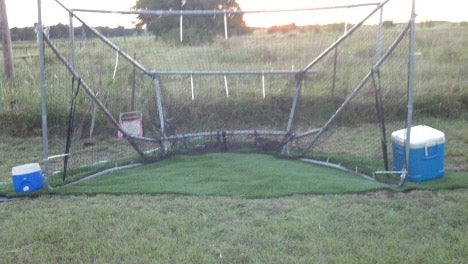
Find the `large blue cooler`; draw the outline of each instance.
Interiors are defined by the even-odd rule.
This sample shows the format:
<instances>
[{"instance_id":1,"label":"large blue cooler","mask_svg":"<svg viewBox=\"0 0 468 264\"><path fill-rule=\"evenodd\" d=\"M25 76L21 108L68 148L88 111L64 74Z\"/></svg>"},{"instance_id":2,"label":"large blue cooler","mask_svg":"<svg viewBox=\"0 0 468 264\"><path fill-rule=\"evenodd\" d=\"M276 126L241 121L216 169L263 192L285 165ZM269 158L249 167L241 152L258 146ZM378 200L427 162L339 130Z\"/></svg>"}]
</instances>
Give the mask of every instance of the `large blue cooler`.
<instances>
[{"instance_id":1,"label":"large blue cooler","mask_svg":"<svg viewBox=\"0 0 468 264\"><path fill-rule=\"evenodd\" d=\"M412 127L410 133L409 155L408 180L414 182L419 182L443 177L445 172L444 166L445 146L445 137L444 133L428 126L421 125ZM394 171L400 171L403 169L405 158L405 148L404 144L406 136L406 129L401 129L392 133L393 167Z\"/></svg>"},{"instance_id":2,"label":"large blue cooler","mask_svg":"<svg viewBox=\"0 0 468 264\"><path fill-rule=\"evenodd\" d=\"M40 167L38 163L24 164L26 165L17 166L12 168L12 180L14 189L16 193L32 192L43 188L44 182L42 173Z\"/></svg>"}]
</instances>

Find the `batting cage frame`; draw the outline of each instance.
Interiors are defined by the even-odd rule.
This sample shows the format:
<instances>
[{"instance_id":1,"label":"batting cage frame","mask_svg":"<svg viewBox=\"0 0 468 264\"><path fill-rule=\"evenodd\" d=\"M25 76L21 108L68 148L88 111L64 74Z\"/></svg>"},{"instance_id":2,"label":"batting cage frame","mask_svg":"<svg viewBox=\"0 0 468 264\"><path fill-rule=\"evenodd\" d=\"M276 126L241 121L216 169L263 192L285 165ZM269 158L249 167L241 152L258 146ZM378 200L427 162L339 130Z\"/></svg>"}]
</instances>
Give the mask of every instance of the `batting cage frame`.
<instances>
[{"instance_id":1,"label":"batting cage frame","mask_svg":"<svg viewBox=\"0 0 468 264\"><path fill-rule=\"evenodd\" d=\"M56 170L50 168L52 162L60 160L59 172L62 176L62 183L55 183L55 186L79 180L83 177L66 181L69 159L74 155L71 150L76 103L79 91L83 91L88 99L92 101L91 111L98 109L121 138L125 139L139 158L133 159L133 163L158 161L172 154L188 152L226 151L230 148L229 141L236 139L240 143L248 140L254 147L263 149L282 157L300 159L304 161L355 173L374 181L379 174L395 174L399 177L398 186L403 185L408 171L410 135L413 113L415 26L415 1L412 2L410 18L385 49L383 45L384 22L382 18L384 7L393 0L344 6L329 6L305 9L244 11L239 9L199 10L142 10L120 11L81 9L70 9L57 0L53 0L69 17L69 29L68 49L67 53L45 33L42 18L42 1L38 0L38 22L36 27L39 52L39 69L42 113L43 165L48 186L52 189L51 178ZM150 69L84 20L80 14L89 13L172 17L180 17L180 42L184 41L184 17L199 16L221 16L223 20L224 38L229 39L228 18L233 15L264 14L279 12L297 12L369 7L372 9L361 19L351 25L345 24L345 31L305 66L298 69L262 68L250 69L172 69L168 68ZM176 129L169 129L170 121L165 84L172 80L166 78L189 78L191 90L191 100L194 100L194 78L199 77L219 77L224 80L225 96L229 98L228 78L246 77L260 79L262 83L262 97L265 98L265 77L288 76L292 81L286 83L292 91L289 103L289 114L282 125L284 129L271 129L267 126L236 129L221 125L211 130L180 131ZM131 132L123 127L122 114L117 119L115 113L109 109L108 104L100 95L95 82L89 82L77 66L77 61L74 23L76 21L102 45L116 53L114 77L121 57L133 70L133 79L140 78L146 80L152 87L154 101L150 108L154 108L150 117L158 130L150 136ZM377 23L377 35L372 62L364 74L359 77L351 89L328 117L320 122L298 122L302 117L301 111L307 107L302 100L305 88L323 73L319 65L325 64L332 69L328 71L333 90L338 82L337 65L338 50L346 45L348 39L365 25L371 17L380 17ZM378 125L381 156L383 163L380 170L366 171L342 162L336 162L326 155L314 155L313 151L334 126L353 100L365 89L369 86L374 98L374 104ZM390 169L385 114L383 103L381 68L401 45L403 39L408 39L406 81L405 160L402 170L394 171ZM47 104L48 92L47 63L50 57L58 61L72 80L65 152L50 156ZM135 90L133 88L131 113L138 113L137 124L142 129L142 114L136 111L134 104ZM129 165L111 161L113 167L120 165ZM94 130L94 114L90 130ZM180 110L175 107L174 113ZM101 171L110 167L102 167Z\"/></svg>"}]
</instances>

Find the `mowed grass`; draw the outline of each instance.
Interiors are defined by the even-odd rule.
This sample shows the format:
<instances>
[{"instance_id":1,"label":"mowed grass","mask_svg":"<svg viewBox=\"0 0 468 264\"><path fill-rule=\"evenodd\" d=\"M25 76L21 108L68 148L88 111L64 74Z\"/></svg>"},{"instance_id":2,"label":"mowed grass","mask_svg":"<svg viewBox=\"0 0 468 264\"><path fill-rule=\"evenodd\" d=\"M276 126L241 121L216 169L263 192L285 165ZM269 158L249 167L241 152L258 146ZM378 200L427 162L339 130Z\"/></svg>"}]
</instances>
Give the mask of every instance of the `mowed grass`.
<instances>
[{"instance_id":1,"label":"mowed grass","mask_svg":"<svg viewBox=\"0 0 468 264\"><path fill-rule=\"evenodd\" d=\"M17 200L0 204L0 258L2 263L465 263L468 258L468 192L464 190L436 191L415 191L407 193L375 192L364 194L332 195L302 195L273 199L247 199L239 197L219 197L167 195L150 196L146 195L42 196L36 199Z\"/></svg>"}]
</instances>

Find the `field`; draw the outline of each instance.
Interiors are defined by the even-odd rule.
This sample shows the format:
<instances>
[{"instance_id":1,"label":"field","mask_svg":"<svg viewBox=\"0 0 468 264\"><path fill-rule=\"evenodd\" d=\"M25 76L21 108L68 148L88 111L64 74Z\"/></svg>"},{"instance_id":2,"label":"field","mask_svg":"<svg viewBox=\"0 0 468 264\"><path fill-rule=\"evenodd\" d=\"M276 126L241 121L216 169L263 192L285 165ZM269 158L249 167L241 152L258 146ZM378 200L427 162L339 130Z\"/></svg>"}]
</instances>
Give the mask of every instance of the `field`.
<instances>
[{"instance_id":1,"label":"field","mask_svg":"<svg viewBox=\"0 0 468 264\"><path fill-rule=\"evenodd\" d=\"M446 162L447 176L441 180L420 184L409 184L398 190L348 174L264 155L218 154L195 156L175 156L166 161L108 175L76 185L0 203L0 259L6 263L78 263L82 262L167 263L344 263L465 263L468 258L468 151L468 83L465 74L468 70L466 23L424 23L418 25L417 43L415 124L427 124L444 131L447 139ZM267 98L262 98L259 78L230 78L230 98L225 97L223 80L212 78L196 79L197 96L192 102L188 88L189 78L164 78L163 83L173 132L224 128L249 128L259 123L266 128L283 128L289 112L293 87L291 78L267 78ZM303 65L309 61L295 49L308 49L291 40L298 38L317 40L309 55L316 54L338 35L337 30L322 28L275 35L260 33L212 44L211 48L191 47L186 55L179 57L181 47L165 45L147 36L113 39L152 68L163 64L174 70L186 65L227 69L233 60L249 69L257 69L251 58L278 68ZM12 195L10 180L11 167L28 162L39 162L41 158L40 101L37 82L37 57L26 56L16 61L18 79L12 84L0 79L0 195ZM137 90L137 106L144 110L148 133L157 134L157 127L152 116L152 86L131 74L133 68L121 61L116 78L111 78L116 54L105 50L98 43L78 40L80 62L79 66L89 83L100 88L102 98L114 116L130 105L130 88L133 78L144 88ZM361 63L374 55L366 52L364 33L344 49L339 61L355 60L352 68L341 68L336 90L330 90L328 84L331 59L324 62L315 83L308 81L299 109L298 129L307 129L311 123L325 120L352 87L346 85L369 68ZM379 138L370 114L374 109L372 93L357 99L321 150L333 157L374 166L381 163L375 150L369 151L370 138ZM48 111L51 154L62 153L70 98L70 80L49 51L47 55L49 83ZM382 69L384 80L392 84L384 95L390 131L404 126L404 90L405 54L407 47L403 45L397 58L391 60L387 68ZM121 157L120 145L103 116L97 114L94 140L104 144L104 149L96 146L94 152L80 152L80 159L113 154ZM79 94L77 116L83 135L88 132L92 106ZM34 43L15 43L15 57L21 57L34 50ZM65 53L67 43L63 40L54 41ZM249 51L247 55L238 53L239 44ZM200 52L205 52L211 64L201 60ZM258 43L274 43L267 49L257 46ZM393 36L401 25L387 30ZM366 32L376 32L376 27L365 27ZM313 178L306 173L313 169Z\"/></svg>"}]
</instances>

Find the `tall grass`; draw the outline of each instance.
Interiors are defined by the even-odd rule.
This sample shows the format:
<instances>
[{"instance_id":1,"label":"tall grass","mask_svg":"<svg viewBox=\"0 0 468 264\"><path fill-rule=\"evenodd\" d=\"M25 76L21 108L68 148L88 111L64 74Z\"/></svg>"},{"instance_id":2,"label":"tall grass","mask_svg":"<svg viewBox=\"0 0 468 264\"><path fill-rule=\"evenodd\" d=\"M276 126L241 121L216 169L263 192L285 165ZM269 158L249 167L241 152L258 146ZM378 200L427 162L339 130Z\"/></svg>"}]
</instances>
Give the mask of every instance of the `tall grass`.
<instances>
[{"instance_id":1,"label":"tall grass","mask_svg":"<svg viewBox=\"0 0 468 264\"><path fill-rule=\"evenodd\" d=\"M266 64L271 69L286 69L293 66L297 69L303 67L337 37L338 32L323 30L303 30L295 30L289 34L269 34L259 31L247 36L233 37L227 41L219 40L207 46L183 47L171 46L164 42L157 42L151 37L135 37L113 39L117 44L150 68L171 70L190 69L230 70L237 69L253 70L263 69ZM462 48L468 40L463 37L463 27L457 24L438 24L433 27L418 27L417 50L421 55L417 57L416 111L420 114L445 117L456 117L466 115L467 94L462 73L467 71L465 62L468 58ZM0 115L3 121L2 132L12 135L27 135L36 134L40 124L38 116L39 104L39 92L37 82L37 57L16 61L17 80L13 83L1 82L1 104ZM121 61L117 79L112 80L109 73L114 66L114 53L103 50L103 46L96 40L79 42L77 46L78 67L85 79L90 85L95 87L97 66L92 61L103 63L101 81L103 87L101 93L107 93L109 105L129 105L128 91L115 94L115 86L127 91L132 67ZM59 63L49 52L46 58L48 65L49 88L48 110L51 123L65 119L70 95L68 90L70 78L56 82L52 78L64 78L56 75ZM359 57L372 57L371 49L362 44L374 45L370 38L377 28L367 25L342 52ZM167 96L172 96L189 98L187 89L188 81L163 82L164 88L168 90ZM352 61L342 61L340 67L346 67L340 78L368 70L370 65L356 65L350 56L345 56ZM272 83L273 87L268 92L269 98L284 97L282 87L290 85L294 82L290 79L284 83ZM236 81L236 90L250 90L261 85L259 79L251 79ZM305 99L317 103L314 98L327 90L306 89L303 95ZM153 97L150 84L139 84L148 87L140 92L139 99ZM213 84L213 80L200 78L194 81L198 87L207 87ZM60 40L57 44L67 57L67 43ZM335 98L329 98L330 101L340 100L345 93L335 91ZM239 93L241 97L250 98L252 93ZM290 99L293 91L288 87L286 97ZM199 107L189 106L194 112L200 111ZM256 94L258 98L261 93L258 87ZM387 29L397 31L399 27ZM331 57L325 65L332 63ZM330 89L325 84L322 89ZM219 88L223 85L219 79ZM117 115L118 109L112 109ZM355 67L363 67L362 71ZM388 68L387 73L394 69Z\"/></svg>"},{"instance_id":2,"label":"tall grass","mask_svg":"<svg viewBox=\"0 0 468 264\"><path fill-rule=\"evenodd\" d=\"M164 42L157 42L151 37L134 37L113 39L117 44L149 68L170 70L191 69L227 70L240 69L246 70L302 68L336 38L339 32L322 29L307 30L303 29L286 34L268 34L262 31L256 31L251 35L233 37L226 42L220 39L207 46L184 47L168 45ZM416 113L423 115L455 118L466 115L468 97L464 75L468 66L464 63L468 58L463 48L468 40L464 36L464 28L458 24L437 24L432 27L418 26L417 50L421 55L417 57L416 70ZM37 78L37 56L15 61L18 79L13 83L8 83L2 78L0 91L2 132L11 135L37 135L40 125L38 116L40 99ZM77 47L78 68L83 77L92 87L96 87L99 78L101 85L101 95L116 116L121 109L128 109L132 70L131 65L120 60L117 77L113 79L111 74L115 61L115 53L105 49L97 40L83 41L78 40ZM198 105L183 103L190 95L188 78L180 79L163 79L163 86L168 103L179 102L175 106L186 106L198 116L204 116L208 112L200 106L224 99L222 78L195 78L196 96ZM267 79L267 92L270 102L261 100L261 78L230 78L231 95L242 100L257 99L249 105L259 103L272 106L267 108L275 109L278 100L289 101L293 93L293 79ZM48 117L51 124L62 123L66 118L70 96L70 76L64 78L65 71L51 53L46 54L48 85ZM344 81L357 80L370 68L369 64L355 64L365 57L373 59L372 48L365 45L375 45L373 40L376 27L366 26L355 36L353 41L342 49L339 73L338 78ZM330 76L329 71L333 56L329 56L316 70L325 74L324 85L320 85L320 76L310 78L316 89L304 89L303 97L307 105L319 104L318 110L328 106L326 102L340 102L353 85L355 81L340 86L330 95ZM137 83L139 91L136 96L142 109L152 105L153 91L150 81L141 81ZM388 88L387 97L404 95L404 87ZM385 73L392 79L405 77L401 76L390 77L393 70L406 66L401 64L385 67ZM80 104L78 115L84 115L89 104L89 99L82 98ZM287 105L281 104L282 117L274 122L281 123L289 110ZM67 44L63 39L56 43L67 57ZM399 27L386 29L388 34L393 36ZM390 104L386 106L391 117L391 109L400 106ZM223 121L226 117L220 116L216 118ZM386 46L393 39L388 37ZM256 120L265 120L260 115ZM241 104L237 107L245 108L245 104ZM320 112L317 116L328 115ZM14 43L14 45L24 45L24 43ZM251 113L260 113L252 109Z\"/></svg>"}]
</instances>

